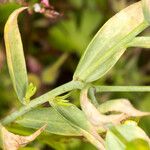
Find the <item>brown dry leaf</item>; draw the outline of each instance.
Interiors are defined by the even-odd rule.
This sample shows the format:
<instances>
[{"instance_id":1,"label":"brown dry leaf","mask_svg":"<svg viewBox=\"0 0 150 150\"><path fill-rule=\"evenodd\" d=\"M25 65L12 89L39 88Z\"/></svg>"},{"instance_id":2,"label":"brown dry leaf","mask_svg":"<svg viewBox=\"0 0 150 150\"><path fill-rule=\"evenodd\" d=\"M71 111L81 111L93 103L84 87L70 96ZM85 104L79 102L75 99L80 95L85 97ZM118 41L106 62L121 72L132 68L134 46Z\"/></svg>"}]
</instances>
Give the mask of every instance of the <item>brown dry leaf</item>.
<instances>
[{"instance_id":1,"label":"brown dry leaf","mask_svg":"<svg viewBox=\"0 0 150 150\"><path fill-rule=\"evenodd\" d=\"M5 127L1 127L1 132L3 143L3 149L6 150L18 150L20 148L25 146L37 138L46 127L48 125L45 125L31 135L29 136L24 136L16 135L8 131Z\"/></svg>"}]
</instances>

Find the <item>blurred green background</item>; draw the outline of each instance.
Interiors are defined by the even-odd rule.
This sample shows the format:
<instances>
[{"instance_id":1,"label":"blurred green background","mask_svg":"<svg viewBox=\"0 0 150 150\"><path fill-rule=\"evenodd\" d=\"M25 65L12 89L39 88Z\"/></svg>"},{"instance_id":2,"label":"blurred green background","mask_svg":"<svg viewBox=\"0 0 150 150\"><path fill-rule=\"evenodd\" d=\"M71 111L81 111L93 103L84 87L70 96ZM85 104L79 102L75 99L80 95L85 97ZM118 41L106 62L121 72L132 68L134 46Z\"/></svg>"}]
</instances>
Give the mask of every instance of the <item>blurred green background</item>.
<instances>
[{"instance_id":1,"label":"blurred green background","mask_svg":"<svg viewBox=\"0 0 150 150\"><path fill-rule=\"evenodd\" d=\"M59 14L58 16L50 16L45 14L35 13L27 13L27 12L20 16L19 21L19 25L24 46L24 50L29 77L30 80L37 86L38 90L35 96L38 96L50 90L59 85L71 80L74 71L83 52L94 35L107 20L117 12L135 1L119 0L50 0L50 5L52 5ZM127 51L111 71L110 71L101 79L93 83L96 85L150 85L150 54L149 50L138 48L132 48L127 50ZM36 3L40 2L36 0L27 1L19 0L0 0L0 118L2 118L20 107L20 106L12 86L8 71L5 55L5 50L3 36L4 25L10 13L15 9L23 5L28 5L31 7ZM53 149L60 150L94 150L95 148L83 139L71 138L62 137L62 136L46 134L42 136L36 141L23 149L30 150L46 149L53 150ZM113 98L127 98L133 103L136 108L146 111L150 111L150 93L101 93L97 95L97 97L100 103ZM140 121L140 125L150 136L150 118L146 117ZM27 135L31 130L23 128L15 124L9 128L14 132ZM79 94L77 90L71 93L71 101L79 107ZM149 29L141 33L145 35L150 35L150 31ZM54 9L50 12L55 14Z\"/></svg>"}]
</instances>

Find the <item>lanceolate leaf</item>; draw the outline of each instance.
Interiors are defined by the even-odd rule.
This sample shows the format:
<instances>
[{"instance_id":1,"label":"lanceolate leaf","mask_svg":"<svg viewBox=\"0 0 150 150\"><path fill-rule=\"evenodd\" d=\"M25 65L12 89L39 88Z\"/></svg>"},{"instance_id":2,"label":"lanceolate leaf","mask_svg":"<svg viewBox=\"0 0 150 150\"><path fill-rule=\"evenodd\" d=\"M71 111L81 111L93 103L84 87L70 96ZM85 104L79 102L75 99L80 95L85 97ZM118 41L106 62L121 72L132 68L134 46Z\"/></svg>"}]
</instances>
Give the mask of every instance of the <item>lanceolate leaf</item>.
<instances>
[{"instance_id":1,"label":"lanceolate leaf","mask_svg":"<svg viewBox=\"0 0 150 150\"><path fill-rule=\"evenodd\" d=\"M24 95L25 97L26 90L28 83L26 67L24 55L23 51L23 47L20 34L18 27L17 20L18 15L24 10L28 8L24 7L16 10L12 13L8 19L7 23L6 23L4 31L4 35L6 50L8 67L9 71L13 84L15 90L19 99L22 103L24 103L23 101Z\"/></svg>"},{"instance_id":2,"label":"lanceolate leaf","mask_svg":"<svg viewBox=\"0 0 150 150\"><path fill-rule=\"evenodd\" d=\"M54 108L47 108L35 109L26 114L17 120L16 122L25 127L34 128L36 129L40 127L43 123L47 124L47 128L44 130L50 133L61 135L70 136L84 136L89 139L89 141L93 143L95 146L100 147L101 147L101 144L99 140L100 140L96 131L94 131L89 123L86 118L86 117L82 111L75 106L70 104L70 105L61 106L59 105L55 106L55 110ZM94 137L96 136L97 138Z\"/></svg>"},{"instance_id":3,"label":"lanceolate leaf","mask_svg":"<svg viewBox=\"0 0 150 150\"><path fill-rule=\"evenodd\" d=\"M81 136L81 133L77 130L72 127L66 120L61 117L57 111L52 108L41 108L39 109L35 109L27 113L23 116L17 120L16 119L16 123L17 123L25 127L33 128L38 129L42 124L46 123L47 125L46 129L44 130L50 133L61 135L72 136Z\"/></svg>"},{"instance_id":4,"label":"lanceolate leaf","mask_svg":"<svg viewBox=\"0 0 150 150\"><path fill-rule=\"evenodd\" d=\"M57 105L53 105L53 106L61 116L65 119L66 119L66 121L80 132L82 132L80 133L90 141L88 142L90 142L94 145L100 150L104 150L105 149L104 146L104 141L97 132L95 127L90 124L90 123L87 119L84 113L74 105L71 105L71 104L67 106L59 105L55 104Z\"/></svg>"},{"instance_id":5,"label":"lanceolate leaf","mask_svg":"<svg viewBox=\"0 0 150 150\"><path fill-rule=\"evenodd\" d=\"M142 2L140 1L124 9L117 14L108 21L99 31L93 39L87 48L81 59L73 77L74 80L78 80L86 82L90 82L94 81L98 79L107 73L115 64L127 48L127 44L134 39L136 35L137 35L146 28L148 27L148 23L145 19L143 15L142 6Z\"/></svg>"}]
</instances>

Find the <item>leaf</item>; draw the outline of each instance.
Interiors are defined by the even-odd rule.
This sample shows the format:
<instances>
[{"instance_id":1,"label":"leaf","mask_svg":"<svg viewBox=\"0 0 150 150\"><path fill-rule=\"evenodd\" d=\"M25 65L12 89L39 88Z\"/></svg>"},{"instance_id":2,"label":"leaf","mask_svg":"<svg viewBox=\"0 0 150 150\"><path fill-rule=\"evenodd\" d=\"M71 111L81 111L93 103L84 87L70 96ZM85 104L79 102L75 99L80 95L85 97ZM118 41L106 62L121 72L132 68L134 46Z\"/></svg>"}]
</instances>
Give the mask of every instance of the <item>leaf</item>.
<instances>
[{"instance_id":1,"label":"leaf","mask_svg":"<svg viewBox=\"0 0 150 150\"><path fill-rule=\"evenodd\" d=\"M44 130L50 133L61 135L70 136L83 136L83 135L87 137L87 135L89 139L93 141L93 143L98 145L99 147L99 141L92 136L89 132L91 132L91 128L83 112L75 106L70 104L71 105L65 106L56 106L54 110L54 108L45 108L35 109L27 113L21 117L16 120L16 124L17 123L25 127L37 129L38 128L43 124L47 124L47 128Z\"/></svg>"},{"instance_id":2,"label":"leaf","mask_svg":"<svg viewBox=\"0 0 150 150\"><path fill-rule=\"evenodd\" d=\"M41 125L46 123L47 125L46 129L44 130L50 133L61 135L70 136L81 136L81 133L77 130L72 127L64 118L62 118L58 112L52 108L40 108L38 109L34 109L16 120L16 124L17 123L25 127L31 128L38 129Z\"/></svg>"},{"instance_id":3,"label":"leaf","mask_svg":"<svg viewBox=\"0 0 150 150\"><path fill-rule=\"evenodd\" d=\"M84 113L74 105L73 104L71 105L66 106L54 104L50 103L64 119L71 125L80 132L83 136L87 138L89 142L90 142L96 147L101 150L105 149L104 146L104 141L101 137L97 132L97 130L94 126L93 127L90 123L86 118Z\"/></svg>"},{"instance_id":4,"label":"leaf","mask_svg":"<svg viewBox=\"0 0 150 150\"><path fill-rule=\"evenodd\" d=\"M148 23L150 24L150 0L142 0L143 12L145 18Z\"/></svg>"},{"instance_id":5,"label":"leaf","mask_svg":"<svg viewBox=\"0 0 150 150\"><path fill-rule=\"evenodd\" d=\"M122 114L116 115L103 115L90 101L90 100L87 95L88 90L87 89L83 89L85 90L82 90L80 98L80 103L81 107L87 118L91 124L98 128L99 127L104 128L102 129L107 129L105 128L109 123L118 124L127 117L125 116L127 115Z\"/></svg>"},{"instance_id":6,"label":"leaf","mask_svg":"<svg viewBox=\"0 0 150 150\"><path fill-rule=\"evenodd\" d=\"M129 141L126 147L126 150L149 150L150 148L150 147L147 141L141 139L138 139L134 140L130 142Z\"/></svg>"},{"instance_id":7,"label":"leaf","mask_svg":"<svg viewBox=\"0 0 150 150\"><path fill-rule=\"evenodd\" d=\"M149 116L150 114L150 112L143 112L138 110L133 107L129 100L123 99L119 99L117 100L110 100L100 105L98 109L99 109L100 112L104 114L104 113L115 112L125 113L126 114L130 117L130 116L132 117L136 117Z\"/></svg>"},{"instance_id":8,"label":"leaf","mask_svg":"<svg viewBox=\"0 0 150 150\"><path fill-rule=\"evenodd\" d=\"M16 135L10 132L4 127L1 126L0 131L1 129L1 135L3 148L6 150L18 150L20 148L25 146L31 142L36 139L36 137L40 135L43 130L44 132L45 127L47 126L45 125L39 129L31 135L29 136L24 136Z\"/></svg>"},{"instance_id":9,"label":"leaf","mask_svg":"<svg viewBox=\"0 0 150 150\"><path fill-rule=\"evenodd\" d=\"M16 10L12 13L8 19L7 23L6 23L4 31L4 35L6 50L8 67L11 78L14 88L21 103L25 104L25 102L23 101L28 83L28 81L26 67L23 50L23 47L21 39L20 34L18 27L17 20L18 15L24 10L28 8L27 7L23 7Z\"/></svg>"},{"instance_id":10,"label":"leaf","mask_svg":"<svg viewBox=\"0 0 150 150\"><path fill-rule=\"evenodd\" d=\"M96 80L100 78L104 75L114 66L121 56L125 51L129 42L134 39L136 35L137 35L142 31L149 26L148 24L143 17L142 6L141 2L138 2L124 9L117 14L106 22L102 28L100 29L91 42L87 48L80 61L74 74L73 79L85 82L91 82Z\"/></svg>"},{"instance_id":11,"label":"leaf","mask_svg":"<svg viewBox=\"0 0 150 150\"><path fill-rule=\"evenodd\" d=\"M27 104L30 102L30 98L35 94L37 89L35 85L32 84L34 83L30 83L27 88L26 91L25 97L24 98Z\"/></svg>"},{"instance_id":12,"label":"leaf","mask_svg":"<svg viewBox=\"0 0 150 150\"><path fill-rule=\"evenodd\" d=\"M113 127L107 132L106 137L106 149L109 150L115 150L113 149L122 150L126 150L127 147L129 150L129 143L130 145L132 141L133 142L138 139L139 139L143 140L149 144L149 149L150 147L150 140L148 136L146 135L144 131L135 124L131 123L127 123L129 124L120 125L115 127ZM141 146L140 144L139 146ZM143 148L142 150L144 150Z\"/></svg>"}]
</instances>

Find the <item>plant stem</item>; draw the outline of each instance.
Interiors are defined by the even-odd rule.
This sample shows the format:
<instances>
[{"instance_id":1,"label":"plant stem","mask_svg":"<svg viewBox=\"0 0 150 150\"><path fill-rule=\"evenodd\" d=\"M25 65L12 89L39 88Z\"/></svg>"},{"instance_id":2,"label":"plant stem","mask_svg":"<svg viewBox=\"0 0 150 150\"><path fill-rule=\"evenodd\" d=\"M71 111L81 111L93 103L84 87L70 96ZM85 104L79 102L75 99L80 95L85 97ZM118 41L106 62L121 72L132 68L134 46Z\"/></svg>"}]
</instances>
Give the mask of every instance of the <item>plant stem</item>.
<instances>
[{"instance_id":1,"label":"plant stem","mask_svg":"<svg viewBox=\"0 0 150 150\"><path fill-rule=\"evenodd\" d=\"M37 98L36 98L33 100L27 105L22 107L17 111L11 114L2 120L0 122L2 125L5 125L12 122L17 118L21 116L27 112L40 105L46 102L51 100L55 97L62 94L70 91L76 89L82 89L84 85L83 83L76 81L73 81L69 82L52 90L49 92Z\"/></svg>"},{"instance_id":2,"label":"plant stem","mask_svg":"<svg viewBox=\"0 0 150 150\"><path fill-rule=\"evenodd\" d=\"M95 92L150 92L150 86L94 86L95 90Z\"/></svg>"},{"instance_id":3,"label":"plant stem","mask_svg":"<svg viewBox=\"0 0 150 150\"><path fill-rule=\"evenodd\" d=\"M96 107L100 106L99 105L99 104L95 96L95 88L90 88L89 91L89 95L92 102L95 106Z\"/></svg>"},{"instance_id":4,"label":"plant stem","mask_svg":"<svg viewBox=\"0 0 150 150\"><path fill-rule=\"evenodd\" d=\"M4 125L8 124L12 122L17 118L23 115L27 112L28 112L34 108L46 102L51 100L55 97L64 93L77 89L81 89L85 86L84 85L82 82L76 81L72 81L58 87L47 93L31 101L28 105L21 107L18 111L14 112L5 118L0 121L0 123ZM96 86L94 87L96 91L97 92L150 92L150 86Z\"/></svg>"}]
</instances>

